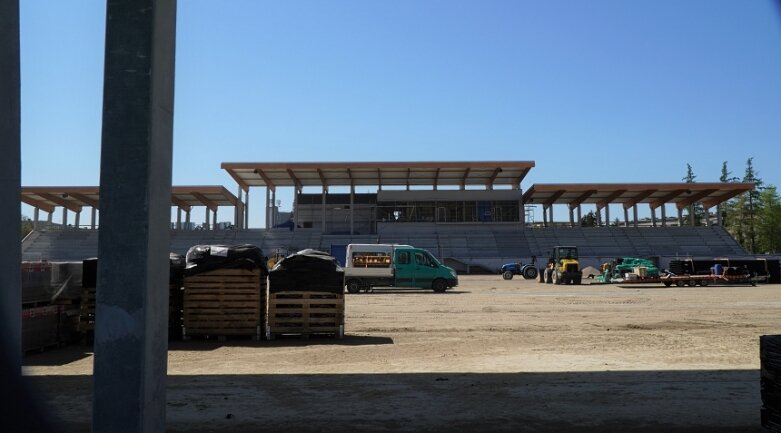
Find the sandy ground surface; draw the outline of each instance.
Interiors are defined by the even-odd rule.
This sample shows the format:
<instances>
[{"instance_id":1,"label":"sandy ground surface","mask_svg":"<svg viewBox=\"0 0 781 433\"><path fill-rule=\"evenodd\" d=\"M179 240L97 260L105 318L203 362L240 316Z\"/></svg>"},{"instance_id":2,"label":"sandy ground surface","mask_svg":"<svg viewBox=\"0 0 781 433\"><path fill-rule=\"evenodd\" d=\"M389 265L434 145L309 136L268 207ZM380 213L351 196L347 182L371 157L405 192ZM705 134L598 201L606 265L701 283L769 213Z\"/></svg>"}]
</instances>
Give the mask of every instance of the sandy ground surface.
<instances>
[{"instance_id":1,"label":"sandy ground surface","mask_svg":"<svg viewBox=\"0 0 781 433\"><path fill-rule=\"evenodd\" d=\"M688 432L760 432L759 335L781 334L781 285L688 287L592 285L554 286L521 279L506 281L495 275L459 277L462 285L444 294L421 291L377 291L369 294L347 295L346 337L342 340L327 338L216 342L212 341L171 342L168 365L168 431L305 431L375 431ZM66 431L90 431L92 349L70 347L26 357L24 372Z\"/></svg>"}]
</instances>

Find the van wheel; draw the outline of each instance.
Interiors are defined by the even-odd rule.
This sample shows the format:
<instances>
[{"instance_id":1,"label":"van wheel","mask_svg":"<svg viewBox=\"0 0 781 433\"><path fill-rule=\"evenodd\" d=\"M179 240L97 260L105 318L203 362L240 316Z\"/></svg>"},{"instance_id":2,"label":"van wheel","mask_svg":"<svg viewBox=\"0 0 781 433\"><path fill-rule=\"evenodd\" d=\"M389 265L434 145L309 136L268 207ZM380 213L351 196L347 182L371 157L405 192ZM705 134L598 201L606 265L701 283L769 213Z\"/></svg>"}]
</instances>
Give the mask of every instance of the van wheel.
<instances>
[{"instance_id":1,"label":"van wheel","mask_svg":"<svg viewBox=\"0 0 781 433\"><path fill-rule=\"evenodd\" d=\"M527 267L523 272L523 277L526 279L532 279L530 280L536 279L537 275L537 269L533 267Z\"/></svg>"},{"instance_id":2,"label":"van wheel","mask_svg":"<svg viewBox=\"0 0 781 433\"><path fill-rule=\"evenodd\" d=\"M432 286L433 291L437 293L441 293L445 292L447 288L447 284L445 280L441 279L437 279L433 281Z\"/></svg>"},{"instance_id":3,"label":"van wheel","mask_svg":"<svg viewBox=\"0 0 781 433\"><path fill-rule=\"evenodd\" d=\"M359 292L361 288L360 282L357 280L349 280L346 285L347 289L348 292L354 294Z\"/></svg>"},{"instance_id":4,"label":"van wheel","mask_svg":"<svg viewBox=\"0 0 781 433\"><path fill-rule=\"evenodd\" d=\"M507 271L503 272L502 276L504 280L511 280L513 277L513 273L510 271Z\"/></svg>"}]
</instances>

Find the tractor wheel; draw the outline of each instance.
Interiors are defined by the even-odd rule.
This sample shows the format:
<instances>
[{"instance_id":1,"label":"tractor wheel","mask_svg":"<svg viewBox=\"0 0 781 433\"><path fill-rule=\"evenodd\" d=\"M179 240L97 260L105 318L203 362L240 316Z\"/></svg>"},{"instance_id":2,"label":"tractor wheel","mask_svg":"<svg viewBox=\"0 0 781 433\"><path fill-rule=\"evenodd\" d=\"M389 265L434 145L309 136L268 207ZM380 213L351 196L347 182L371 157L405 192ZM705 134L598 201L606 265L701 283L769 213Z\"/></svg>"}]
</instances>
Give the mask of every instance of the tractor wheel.
<instances>
[{"instance_id":1,"label":"tractor wheel","mask_svg":"<svg viewBox=\"0 0 781 433\"><path fill-rule=\"evenodd\" d=\"M666 287L670 287L672 285L672 281L663 281L663 283L665 286Z\"/></svg>"},{"instance_id":2,"label":"tractor wheel","mask_svg":"<svg viewBox=\"0 0 781 433\"><path fill-rule=\"evenodd\" d=\"M513 273L510 271L505 271L504 273L503 271L502 278L505 280L511 280L513 277Z\"/></svg>"},{"instance_id":3,"label":"tractor wheel","mask_svg":"<svg viewBox=\"0 0 781 433\"><path fill-rule=\"evenodd\" d=\"M523 270L523 278L528 279L532 280L537 278L537 269L533 267L527 267L527 268Z\"/></svg>"},{"instance_id":4,"label":"tractor wheel","mask_svg":"<svg viewBox=\"0 0 781 433\"><path fill-rule=\"evenodd\" d=\"M553 271L550 269L546 269L544 272L544 276L545 282L546 284L550 284L553 283L552 278Z\"/></svg>"},{"instance_id":5,"label":"tractor wheel","mask_svg":"<svg viewBox=\"0 0 781 433\"><path fill-rule=\"evenodd\" d=\"M578 276L573 278L572 283L575 285L581 285L582 280L582 276Z\"/></svg>"},{"instance_id":6,"label":"tractor wheel","mask_svg":"<svg viewBox=\"0 0 781 433\"><path fill-rule=\"evenodd\" d=\"M551 273L551 280L552 284L557 285L562 283L562 282L557 272L553 271Z\"/></svg>"}]
</instances>

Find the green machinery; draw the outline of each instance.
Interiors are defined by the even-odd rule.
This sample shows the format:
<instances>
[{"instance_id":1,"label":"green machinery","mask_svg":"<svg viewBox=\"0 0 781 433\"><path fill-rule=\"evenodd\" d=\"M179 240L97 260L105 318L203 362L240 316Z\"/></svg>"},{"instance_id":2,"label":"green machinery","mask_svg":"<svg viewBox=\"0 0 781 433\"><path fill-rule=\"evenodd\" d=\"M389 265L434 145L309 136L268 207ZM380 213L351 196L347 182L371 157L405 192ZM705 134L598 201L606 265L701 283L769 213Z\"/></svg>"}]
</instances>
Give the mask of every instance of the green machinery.
<instances>
[{"instance_id":1,"label":"green machinery","mask_svg":"<svg viewBox=\"0 0 781 433\"><path fill-rule=\"evenodd\" d=\"M659 278L659 269L651 260L639 258L626 257L622 258L618 258L612 261L601 264L601 275L596 277L596 281L604 283L634 281L642 281Z\"/></svg>"}]
</instances>

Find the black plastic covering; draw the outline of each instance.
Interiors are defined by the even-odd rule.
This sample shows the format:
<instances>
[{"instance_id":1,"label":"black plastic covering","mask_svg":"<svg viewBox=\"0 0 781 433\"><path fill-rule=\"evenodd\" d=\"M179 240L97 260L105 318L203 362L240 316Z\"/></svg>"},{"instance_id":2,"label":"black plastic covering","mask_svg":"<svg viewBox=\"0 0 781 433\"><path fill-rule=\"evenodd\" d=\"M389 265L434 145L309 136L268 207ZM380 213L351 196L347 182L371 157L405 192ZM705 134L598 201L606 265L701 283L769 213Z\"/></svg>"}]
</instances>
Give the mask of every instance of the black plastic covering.
<instances>
[{"instance_id":1,"label":"black plastic covering","mask_svg":"<svg viewBox=\"0 0 781 433\"><path fill-rule=\"evenodd\" d=\"M234 246L220 245L197 245L190 248L186 256L186 262L185 275L193 275L217 269L236 268L253 270L260 269L262 277L267 274L266 267L267 258L263 255L261 250L254 245L248 244L243 244Z\"/></svg>"},{"instance_id":2,"label":"black plastic covering","mask_svg":"<svg viewBox=\"0 0 781 433\"><path fill-rule=\"evenodd\" d=\"M340 294L344 292L344 270L333 256L321 251L306 249L286 257L277 263L269 273L269 292L274 293L285 291L309 291L335 293Z\"/></svg>"},{"instance_id":3,"label":"black plastic covering","mask_svg":"<svg viewBox=\"0 0 781 433\"><path fill-rule=\"evenodd\" d=\"M763 427L773 432L781 432L781 335L765 335L760 337L761 386L761 397L763 405L761 412L761 418Z\"/></svg>"},{"instance_id":4,"label":"black plastic covering","mask_svg":"<svg viewBox=\"0 0 781 433\"><path fill-rule=\"evenodd\" d=\"M174 253L169 253L169 283L176 284L181 284L185 267L185 256ZM90 258L82 260L82 288L96 288L97 276L97 268L98 258Z\"/></svg>"}]
</instances>

